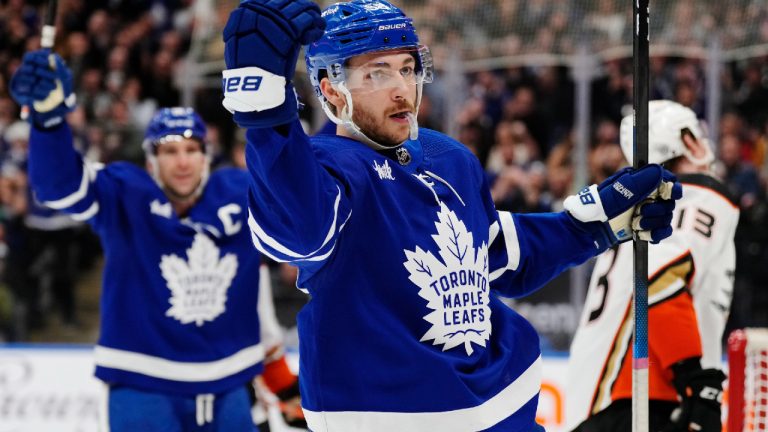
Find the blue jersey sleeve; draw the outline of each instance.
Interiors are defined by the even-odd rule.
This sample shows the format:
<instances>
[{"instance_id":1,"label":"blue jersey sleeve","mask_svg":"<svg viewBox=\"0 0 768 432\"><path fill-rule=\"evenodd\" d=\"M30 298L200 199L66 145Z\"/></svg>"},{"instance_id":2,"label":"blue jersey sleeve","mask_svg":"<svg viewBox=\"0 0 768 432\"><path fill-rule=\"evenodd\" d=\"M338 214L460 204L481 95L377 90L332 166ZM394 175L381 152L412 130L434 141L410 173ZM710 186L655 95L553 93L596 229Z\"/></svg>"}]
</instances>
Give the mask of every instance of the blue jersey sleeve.
<instances>
[{"instance_id":1,"label":"blue jersey sleeve","mask_svg":"<svg viewBox=\"0 0 768 432\"><path fill-rule=\"evenodd\" d=\"M77 221L90 221L99 214L99 204L94 185L97 173L104 165L85 161L73 147L72 134L68 125L65 123L60 127L51 131L42 131L33 127L31 131L29 154L29 171L30 183L36 199L46 207L67 212Z\"/></svg>"},{"instance_id":2,"label":"blue jersey sleeve","mask_svg":"<svg viewBox=\"0 0 768 432\"><path fill-rule=\"evenodd\" d=\"M488 193L486 207L490 222L489 243L489 264L491 287L501 295L509 297L521 297L536 291L553 278L568 268L580 264L602 252L596 245L589 233L579 227L566 212L534 214L513 214L495 209Z\"/></svg>"},{"instance_id":3,"label":"blue jersey sleeve","mask_svg":"<svg viewBox=\"0 0 768 432\"><path fill-rule=\"evenodd\" d=\"M264 254L277 261L290 262L306 270L320 267L333 252L338 235L352 212L347 197L347 183L335 165L331 155L311 145L298 120L288 125L288 131L278 131L274 129L250 129L247 133L247 143L246 156L248 169L251 175L249 193L249 225L255 246Z\"/></svg>"}]
</instances>

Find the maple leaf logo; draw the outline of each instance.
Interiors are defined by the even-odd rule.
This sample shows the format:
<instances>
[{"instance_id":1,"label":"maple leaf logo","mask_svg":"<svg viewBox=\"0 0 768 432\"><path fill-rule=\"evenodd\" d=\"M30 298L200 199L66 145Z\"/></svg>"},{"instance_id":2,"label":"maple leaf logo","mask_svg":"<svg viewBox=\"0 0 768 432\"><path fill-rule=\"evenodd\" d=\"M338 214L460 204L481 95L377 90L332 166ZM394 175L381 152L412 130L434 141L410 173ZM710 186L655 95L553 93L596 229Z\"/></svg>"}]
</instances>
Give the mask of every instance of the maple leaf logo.
<instances>
[{"instance_id":1,"label":"maple leaf logo","mask_svg":"<svg viewBox=\"0 0 768 432\"><path fill-rule=\"evenodd\" d=\"M166 311L166 315L175 318L183 324L194 322L198 327L203 325L207 321L211 321L225 311L225 305L227 298L227 292L237 271L238 263L236 254L227 254L219 260L219 250L213 241L203 234L197 233L192 245L187 251L188 262L174 254L168 255L163 255L159 266L171 293L170 302L172 306Z\"/></svg>"},{"instance_id":2,"label":"maple leaf logo","mask_svg":"<svg viewBox=\"0 0 768 432\"><path fill-rule=\"evenodd\" d=\"M404 265L410 274L409 279L420 288L418 295L427 301L427 307L433 311L422 317L433 326L422 336L421 341L433 340L433 345L443 344L443 352L463 344L468 357L473 351L472 342L484 348L491 333L491 311L489 307L488 262L487 245L484 241L480 247L475 248L472 233L468 232L465 225L445 204L441 203L436 224L437 233L431 236L439 249L439 258L430 251L424 250L417 246L414 251L404 250L407 260Z\"/></svg>"}]
</instances>

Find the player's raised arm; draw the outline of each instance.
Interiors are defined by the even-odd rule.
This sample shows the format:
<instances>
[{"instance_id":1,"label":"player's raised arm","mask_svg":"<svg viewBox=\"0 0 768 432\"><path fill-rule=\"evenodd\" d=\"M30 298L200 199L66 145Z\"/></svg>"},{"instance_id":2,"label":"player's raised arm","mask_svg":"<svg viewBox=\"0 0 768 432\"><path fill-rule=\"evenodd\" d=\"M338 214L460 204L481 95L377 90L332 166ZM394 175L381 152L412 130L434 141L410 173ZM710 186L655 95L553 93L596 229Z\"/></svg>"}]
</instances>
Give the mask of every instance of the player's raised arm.
<instances>
[{"instance_id":1,"label":"player's raised arm","mask_svg":"<svg viewBox=\"0 0 768 432\"><path fill-rule=\"evenodd\" d=\"M491 228L492 233L498 232L491 240L491 281L499 279L495 286L504 295L521 296L534 291L568 267L579 264L616 244L631 240L635 234L656 244L672 233L671 222L675 201L681 197L682 190L674 175L660 166L655 164L636 170L629 168L621 170L598 185L592 185L565 200L566 211L562 213L534 214L512 214L500 212L497 226ZM524 283L508 283L509 278L516 280L521 277ZM500 253L492 253L500 249L505 249ZM498 256L507 257L498 261ZM554 249L560 253L553 254Z\"/></svg>"},{"instance_id":2,"label":"player's raised arm","mask_svg":"<svg viewBox=\"0 0 768 432\"><path fill-rule=\"evenodd\" d=\"M32 123L29 154L29 169L30 181L37 198L48 207L69 212L76 218L84 220L90 218L99 210L91 186L95 177L96 167L85 163L82 158L73 148L71 132L65 118L66 114L75 108L75 97L72 86L72 74L60 57L46 48L28 53L24 56L22 64L14 74L10 82L10 91L13 98L21 105L30 107L28 120Z\"/></svg>"},{"instance_id":3,"label":"player's raised arm","mask_svg":"<svg viewBox=\"0 0 768 432\"><path fill-rule=\"evenodd\" d=\"M343 180L332 177L325 166L334 164L329 155L315 154L298 120L298 103L292 82L300 47L320 37L325 26L317 5L308 0L249 0L243 2L231 14L223 33L227 69L223 73L224 106L233 113L234 121L241 127L248 129L247 163L251 178L249 197L249 224L254 242L262 252L279 261L316 261L333 251L334 239L349 214L343 194Z\"/></svg>"}]
</instances>

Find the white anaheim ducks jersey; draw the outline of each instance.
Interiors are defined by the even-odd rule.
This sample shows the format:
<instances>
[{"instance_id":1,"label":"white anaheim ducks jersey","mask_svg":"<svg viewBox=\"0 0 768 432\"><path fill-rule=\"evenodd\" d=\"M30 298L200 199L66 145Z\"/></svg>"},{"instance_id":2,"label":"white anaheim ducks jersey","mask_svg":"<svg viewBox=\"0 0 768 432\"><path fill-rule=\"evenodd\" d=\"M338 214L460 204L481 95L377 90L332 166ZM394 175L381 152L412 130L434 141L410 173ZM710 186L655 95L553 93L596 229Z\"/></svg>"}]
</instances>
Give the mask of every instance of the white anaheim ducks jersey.
<instances>
[{"instance_id":1,"label":"white anaheim ducks jersey","mask_svg":"<svg viewBox=\"0 0 768 432\"><path fill-rule=\"evenodd\" d=\"M669 367L678 361L694 356L702 356L702 368L718 368L721 362L721 340L731 304L735 266L735 248L733 240L739 216L738 208L727 196L724 187L712 177L698 174L679 177L683 187L683 197L677 203L673 221L673 235L659 244L649 246L649 399L676 401L676 395ZM631 398L631 340L634 326L631 308L633 289L633 244L626 242L598 257L593 271L585 304L578 329L571 346L567 390L566 428L571 431L589 417L608 407L614 400Z\"/></svg>"}]
</instances>

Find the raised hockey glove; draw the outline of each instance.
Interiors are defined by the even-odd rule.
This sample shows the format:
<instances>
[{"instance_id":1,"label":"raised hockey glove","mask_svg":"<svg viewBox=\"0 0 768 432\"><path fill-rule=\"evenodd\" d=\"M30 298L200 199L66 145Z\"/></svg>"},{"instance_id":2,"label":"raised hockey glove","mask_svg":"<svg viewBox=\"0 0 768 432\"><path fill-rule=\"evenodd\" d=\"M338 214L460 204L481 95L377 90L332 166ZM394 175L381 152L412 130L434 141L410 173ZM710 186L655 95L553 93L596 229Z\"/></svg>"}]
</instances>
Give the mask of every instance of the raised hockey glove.
<instances>
[{"instance_id":1,"label":"raised hockey glove","mask_svg":"<svg viewBox=\"0 0 768 432\"><path fill-rule=\"evenodd\" d=\"M222 81L224 95L223 106L234 114L234 120L241 127L265 128L287 123L298 117L298 99L291 81L294 75L298 56L301 46L313 42L323 34L325 24L318 6L310 0L245 0L230 15L223 33L226 69Z\"/></svg>"},{"instance_id":2,"label":"raised hockey glove","mask_svg":"<svg viewBox=\"0 0 768 432\"><path fill-rule=\"evenodd\" d=\"M721 423L722 383L725 378L724 373L717 369L701 369L697 360L695 369L684 372L675 369L674 384L680 399L680 405L673 413L670 422L661 432L686 432L690 431L715 432L720 432L722 427Z\"/></svg>"},{"instance_id":3,"label":"raised hockey glove","mask_svg":"<svg viewBox=\"0 0 768 432\"><path fill-rule=\"evenodd\" d=\"M43 49L26 53L21 65L12 76L10 83L10 92L13 98L18 104L28 107L28 120L36 127L40 129L49 129L54 128L63 123L65 114L73 110L76 104L76 98L73 92L72 75L61 57L47 49Z\"/></svg>"},{"instance_id":4,"label":"raised hockey glove","mask_svg":"<svg viewBox=\"0 0 768 432\"><path fill-rule=\"evenodd\" d=\"M564 202L564 207L573 218L580 222L585 229L592 234L598 249L603 249L630 240L636 235L641 239L655 244L672 234L671 222L676 200L682 197L682 187L671 172L656 164L650 164L638 169L624 168L605 180L599 185L593 185L583 189L576 195L569 196Z\"/></svg>"}]
</instances>

